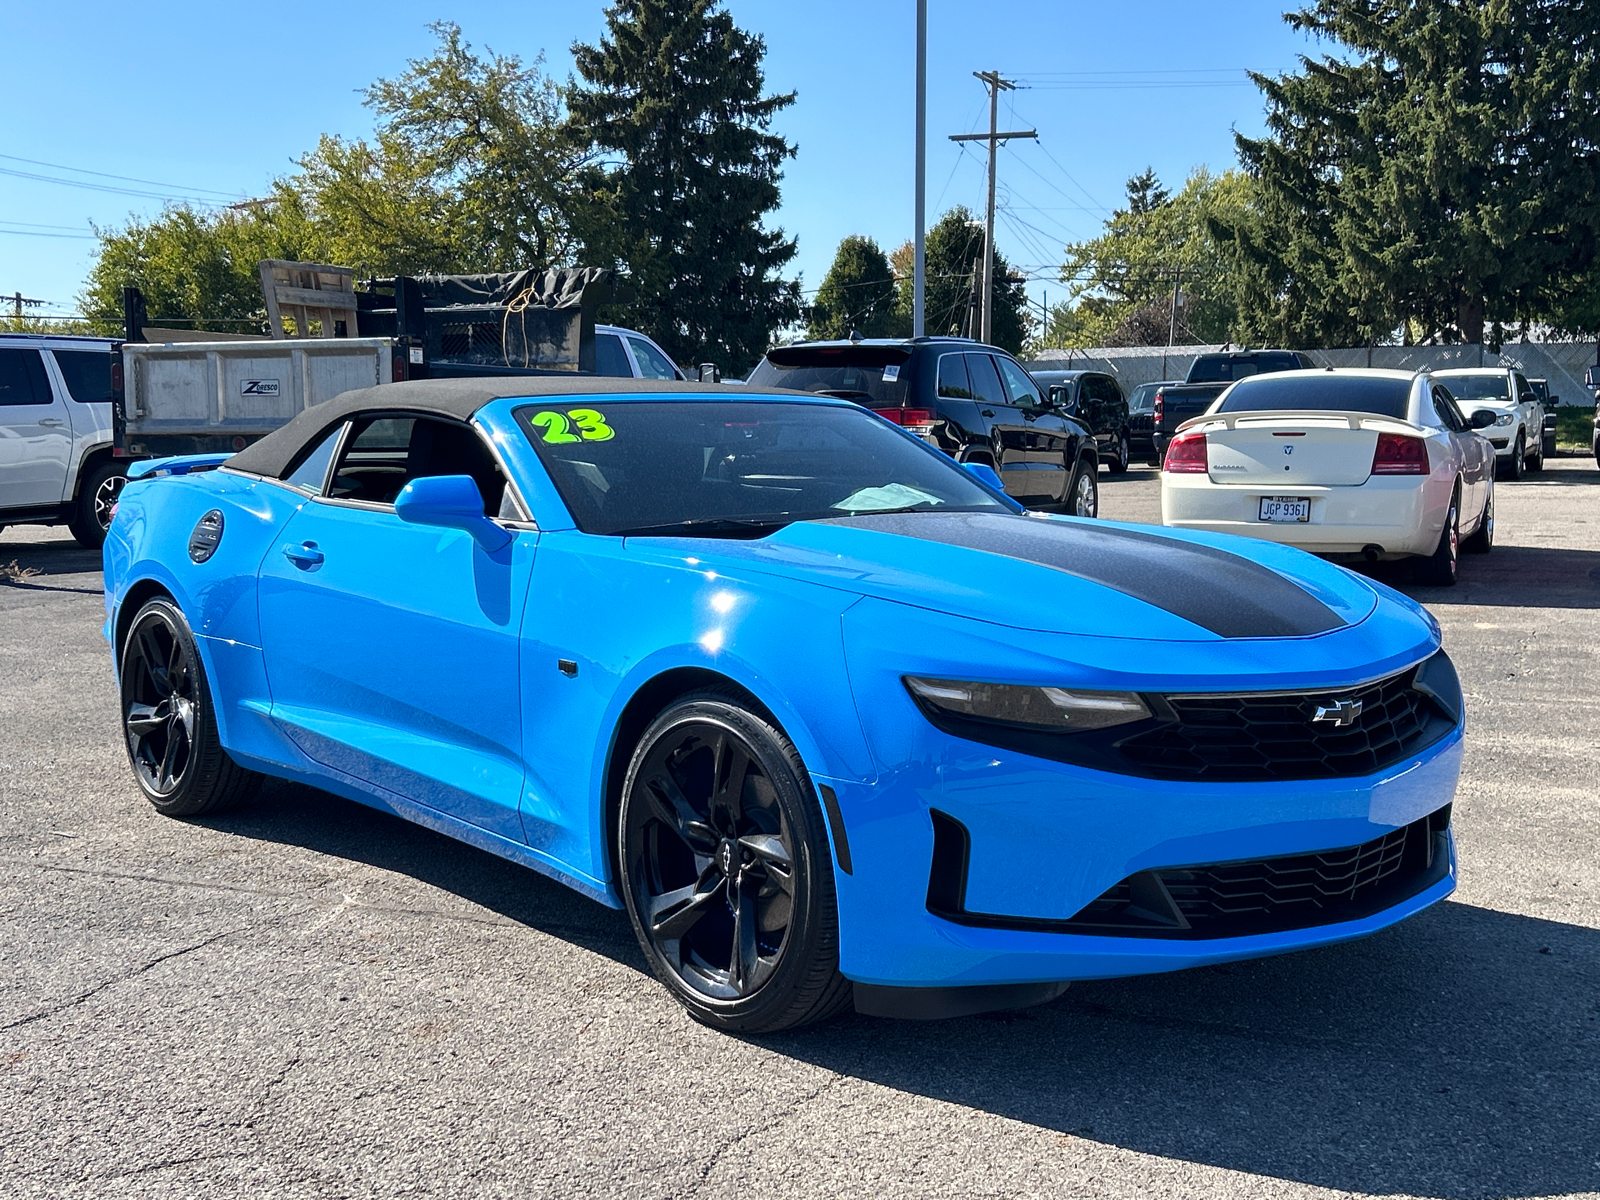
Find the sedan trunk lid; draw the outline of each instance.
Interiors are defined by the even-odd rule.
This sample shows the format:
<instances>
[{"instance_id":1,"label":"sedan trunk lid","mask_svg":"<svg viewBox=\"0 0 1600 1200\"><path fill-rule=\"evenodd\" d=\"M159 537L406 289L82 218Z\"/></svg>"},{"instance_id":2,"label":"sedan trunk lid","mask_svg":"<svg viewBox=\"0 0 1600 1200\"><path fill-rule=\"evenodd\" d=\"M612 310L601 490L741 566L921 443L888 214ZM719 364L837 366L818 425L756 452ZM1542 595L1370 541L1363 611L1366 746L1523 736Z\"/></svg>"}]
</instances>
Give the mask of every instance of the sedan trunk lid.
<instances>
[{"instance_id":1,"label":"sedan trunk lid","mask_svg":"<svg viewBox=\"0 0 1600 1200\"><path fill-rule=\"evenodd\" d=\"M1416 437L1421 432L1407 423L1369 413L1315 411L1307 412L1257 412L1212 415L1186 423L1182 432L1200 432L1206 435L1208 474L1213 483L1267 486L1357 486L1369 479L1379 434L1392 433Z\"/></svg>"}]
</instances>

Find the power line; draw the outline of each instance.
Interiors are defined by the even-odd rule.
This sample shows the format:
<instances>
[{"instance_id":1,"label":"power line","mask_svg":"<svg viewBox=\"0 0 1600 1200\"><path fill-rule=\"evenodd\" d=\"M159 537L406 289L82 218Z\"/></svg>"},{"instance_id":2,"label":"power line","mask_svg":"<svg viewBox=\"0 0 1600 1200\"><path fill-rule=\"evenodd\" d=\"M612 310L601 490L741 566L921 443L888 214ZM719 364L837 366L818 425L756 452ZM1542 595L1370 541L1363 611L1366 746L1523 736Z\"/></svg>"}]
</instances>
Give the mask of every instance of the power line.
<instances>
[{"instance_id":1,"label":"power line","mask_svg":"<svg viewBox=\"0 0 1600 1200\"><path fill-rule=\"evenodd\" d=\"M170 188L187 193L203 193L232 198L239 193L199 187L191 187L133 177L128 177L5 154L0 154L0 159L75 173L156 187Z\"/></svg>"},{"instance_id":2,"label":"power line","mask_svg":"<svg viewBox=\"0 0 1600 1200\"><path fill-rule=\"evenodd\" d=\"M0 228L0 235L25 236L74 240L97 240L93 234L80 234L56 233L34 230Z\"/></svg>"},{"instance_id":3,"label":"power line","mask_svg":"<svg viewBox=\"0 0 1600 1200\"><path fill-rule=\"evenodd\" d=\"M224 202L190 195L159 193L90 182L85 180L69 180L47 175L4 167L0 167L1 175L71 187L102 193L124 195L139 198L162 200L183 200L209 207L219 206Z\"/></svg>"}]
</instances>

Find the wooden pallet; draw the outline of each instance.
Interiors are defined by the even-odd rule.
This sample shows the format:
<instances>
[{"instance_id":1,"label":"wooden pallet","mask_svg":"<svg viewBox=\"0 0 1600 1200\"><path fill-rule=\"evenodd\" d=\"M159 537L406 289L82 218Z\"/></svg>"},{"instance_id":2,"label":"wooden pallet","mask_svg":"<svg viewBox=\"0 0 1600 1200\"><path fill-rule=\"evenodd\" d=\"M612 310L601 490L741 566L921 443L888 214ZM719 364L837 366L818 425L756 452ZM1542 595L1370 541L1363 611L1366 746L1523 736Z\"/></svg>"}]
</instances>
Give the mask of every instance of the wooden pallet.
<instances>
[{"instance_id":1,"label":"wooden pallet","mask_svg":"<svg viewBox=\"0 0 1600 1200\"><path fill-rule=\"evenodd\" d=\"M310 337L313 319L319 323L322 338L339 336L336 323L343 321L345 337L358 337L356 296L353 290L353 268L332 265L278 260L262 260L259 265L263 295L273 338ZM285 313L293 319L295 331L292 335L285 331L283 318Z\"/></svg>"}]
</instances>

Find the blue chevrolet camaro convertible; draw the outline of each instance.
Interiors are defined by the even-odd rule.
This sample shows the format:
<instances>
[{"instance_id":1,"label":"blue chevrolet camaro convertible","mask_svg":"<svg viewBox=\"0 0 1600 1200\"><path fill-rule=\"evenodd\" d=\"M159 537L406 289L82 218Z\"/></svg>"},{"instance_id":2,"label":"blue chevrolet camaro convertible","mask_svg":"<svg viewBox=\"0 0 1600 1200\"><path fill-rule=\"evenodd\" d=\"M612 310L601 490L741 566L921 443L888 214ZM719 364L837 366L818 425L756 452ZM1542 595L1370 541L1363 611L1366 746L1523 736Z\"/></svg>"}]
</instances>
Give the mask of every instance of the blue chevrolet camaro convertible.
<instances>
[{"instance_id":1,"label":"blue chevrolet camaro convertible","mask_svg":"<svg viewBox=\"0 0 1600 1200\"><path fill-rule=\"evenodd\" d=\"M541 378L401 383L344 394L236 454L160 460L134 467L105 543L106 601L129 757L140 788L162 813L195 816L247 794L263 774L301 781L398 814L543 872L629 915L650 965L695 1018L729 1031L773 1031L820 1018L850 1003L871 1014L932 1017L1040 1002L1077 979L1164 971L1339 942L1375 932L1446 896L1455 884L1450 812L1462 751L1463 695L1433 619L1406 597L1299 551L1257 541L1024 512L984 469L966 469L865 409L826 397L677 385Z\"/></svg>"}]
</instances>

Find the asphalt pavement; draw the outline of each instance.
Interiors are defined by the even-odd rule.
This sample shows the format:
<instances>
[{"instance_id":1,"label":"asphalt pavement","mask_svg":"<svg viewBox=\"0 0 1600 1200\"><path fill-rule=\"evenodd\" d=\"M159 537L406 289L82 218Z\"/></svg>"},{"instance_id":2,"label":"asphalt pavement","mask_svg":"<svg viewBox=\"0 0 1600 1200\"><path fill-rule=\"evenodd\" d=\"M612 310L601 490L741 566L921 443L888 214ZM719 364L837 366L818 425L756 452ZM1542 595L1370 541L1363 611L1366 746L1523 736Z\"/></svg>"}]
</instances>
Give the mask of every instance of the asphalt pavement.
<instances>
[{"instance_id":1,"label":"asphalt pavement","mask_svg":"<svg viewBox=\"0 0 1600 1200\"><path fill-rule=\"evenodd\" d=\"M1382 574L1437 614L1469 695L1468 751L1455 811L1462 879L1454 898L1372 939L1339 947L1164 976L1077 984L1055 1003L1017 1013L921 1025L853 1017L779 1037L736 1039L695 1026L647 974L625 918L542 877L399 820L305 787L271 783L248 809L189 823L160 818L136 791L120 744L96 556L60 531L12 527L0 534L0 1196L368 1197L589 1196L1287 1197L1356 1194L1458 1200L1600 1194L1600 738L1600 477L1590 459L1568 458L1498 492L1499 545L1488 558L1467 557L1456 589L1411 589L1393 569ZM1158 520L1156 474L1103 475L1103 516Z\"/></svg>"}]
</instances>

